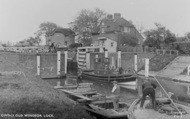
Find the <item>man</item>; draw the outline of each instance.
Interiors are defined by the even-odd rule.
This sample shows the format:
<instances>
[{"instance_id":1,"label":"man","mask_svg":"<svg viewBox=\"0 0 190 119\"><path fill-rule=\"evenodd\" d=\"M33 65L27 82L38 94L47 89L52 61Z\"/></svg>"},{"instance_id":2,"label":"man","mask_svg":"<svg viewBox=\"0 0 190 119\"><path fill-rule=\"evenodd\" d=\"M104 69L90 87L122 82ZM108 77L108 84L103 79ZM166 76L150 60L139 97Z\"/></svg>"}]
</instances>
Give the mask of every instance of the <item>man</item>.
<instances>
[{"instance_id":1,"label":"man","mask_svg":"<svg viewBox=\"0 0 190 119\"><path fill-rule=\"evenodd\" d=\"M118 110L119 106L120 92L120 87L117 82L118 81L113 81L113 86L114 84L112 91L112 92L114 95L113 106L114 104L114 110Z\"/></svg>"},{"instance_id":2,"label":"man","mask_svg":"<svg viewBox=\"0 0 190 119\"><path fill-rule=\"evenodd\" d=\"M146 97L147 96L149 96L150 97L152 101L152 106L154 110L155 108L155 91L156 85L152 83L151 83L150 79L146 79L142 86L142 91L143 95L142 96L141 103L140 107L142 108L144 104Z\"/></svg>"}]
</instances>

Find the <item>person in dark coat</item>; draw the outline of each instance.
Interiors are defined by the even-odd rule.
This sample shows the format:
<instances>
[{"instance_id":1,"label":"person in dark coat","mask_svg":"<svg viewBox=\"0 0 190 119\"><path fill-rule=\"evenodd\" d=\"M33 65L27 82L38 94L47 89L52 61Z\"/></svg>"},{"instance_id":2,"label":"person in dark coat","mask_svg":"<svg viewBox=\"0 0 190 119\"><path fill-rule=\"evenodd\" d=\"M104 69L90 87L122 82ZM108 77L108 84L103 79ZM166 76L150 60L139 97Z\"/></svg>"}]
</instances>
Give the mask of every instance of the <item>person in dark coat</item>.
<instances>
[{"instance_id":1,"label":"person in dark coat","mask_svg":"<svg viewBox=\"0 0 190 119\"><path fill-rule=\"evenodd\" d=\"M154 110L155 108L155 90L157 86L150 81L150 79L146 79L142 86L142 91L143 95L142 96L141 103L140 107L142 108L144 104L146 97L147 96L149 96L150 97L152 101L152 106Z\"/></svg>"}]
</instances>

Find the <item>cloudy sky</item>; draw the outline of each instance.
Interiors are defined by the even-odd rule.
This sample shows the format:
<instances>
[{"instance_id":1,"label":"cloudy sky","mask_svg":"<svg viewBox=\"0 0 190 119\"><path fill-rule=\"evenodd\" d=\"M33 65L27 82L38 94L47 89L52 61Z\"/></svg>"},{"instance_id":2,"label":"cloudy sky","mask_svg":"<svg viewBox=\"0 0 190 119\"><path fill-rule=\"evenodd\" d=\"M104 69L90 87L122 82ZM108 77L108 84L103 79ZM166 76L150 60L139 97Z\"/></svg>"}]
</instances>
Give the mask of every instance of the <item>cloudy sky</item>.
<instances>
[{"instance_id":1,"label":"cloudy sky","mask_svg":"<svg viewBox=\"0 0 190 119\"><path fill-rule=\"evenodd\" d=\"M127 20L133 21L134 25L138 26L138 27L142 26L146 29L154 28L154 23L156 22L161 24L165 26L169 29L176 34L181 35L187 32L190 32L190 0L0 0L0 41L7 42L5 41L17 42L33 35L38 29L39 24L43 22L53 22L60 26L64 27L68 27L68 23L73 21L77 14L81 9L90 9L99 8L104 10L108 13L121 13L122 17L123 17Z\"/></svg>"}]
</instances>

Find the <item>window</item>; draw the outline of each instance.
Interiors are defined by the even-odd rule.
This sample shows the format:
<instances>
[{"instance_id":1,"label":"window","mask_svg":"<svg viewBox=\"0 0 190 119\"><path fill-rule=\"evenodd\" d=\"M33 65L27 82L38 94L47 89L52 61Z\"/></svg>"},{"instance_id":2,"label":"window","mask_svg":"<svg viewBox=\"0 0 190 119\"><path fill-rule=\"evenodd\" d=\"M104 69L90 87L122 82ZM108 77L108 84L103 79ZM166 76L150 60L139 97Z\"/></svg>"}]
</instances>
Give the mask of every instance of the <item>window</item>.
<instances>
[{"instance_id":1,"label":"window","mask_svg":"<svg viewBox=\"0 0 190 119\"><path fill-rule=\"evenodd\" d=\"M66 40L65 42L65 46L67 46L68 42Z\"/></svg>"},{"instance_id":2,"label":"window","mask_svg":"<svg viewBox=\"0 0 190 119\"><path fill-rule=\"evenodd\" d=\"M111 47L113 47L114 43L112 41L111 43Z\"/></svg>"},{"instance_id":3,"label":"window","mask_svg":"<svg viewBox=\"0 0 190 119\"><path fill-rule=\"evenodd\" d=\"M101 46L104 46L104 41L101 41Z\"/></svg>"},{"instance_id":4,"label":"window","mask_svg":"<svg viewBox=\"0 0 190 119\"><path fill-rule=\"evenodd\" d=\"M124 27L124 32L128 32L129 34L130 30L130 27Z\"/></svg>"}]
</instances>

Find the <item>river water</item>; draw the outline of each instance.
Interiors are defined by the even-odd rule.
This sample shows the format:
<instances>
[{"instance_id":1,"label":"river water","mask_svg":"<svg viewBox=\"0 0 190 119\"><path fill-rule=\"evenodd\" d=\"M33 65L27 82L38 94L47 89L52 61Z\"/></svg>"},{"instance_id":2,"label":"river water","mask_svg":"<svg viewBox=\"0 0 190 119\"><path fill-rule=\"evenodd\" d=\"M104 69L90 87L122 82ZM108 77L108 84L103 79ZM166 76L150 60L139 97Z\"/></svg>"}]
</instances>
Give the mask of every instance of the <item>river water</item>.
<instances>
[{"instance_id":1,"label":"river water","mask_svg":"<svg viewBox=\"0 0 190 119\"><path fill-rule=\"evenodd\" d=\"M62 86L67 82L69 84L76 84L78 80L78 82L92 83L94 84L90 87L97 90L97 92L102 94L106 96L110 96L113 95L111 91L113 87L113 84L109 83L104 83L97 81L88 80L80 79L80 81L76 78L77 76L76 74L72 73L73 74L69 74L71 75L67 77L67 80L66 78L60 79L43 79L45 80L51 84L52 86L56 86L58 81L60 81ZM121 88L120 95L121 95L121 99L120 100L127 103L132 103L138 96L137 92L129 89Z\"/></svg>"}]
</instances>

